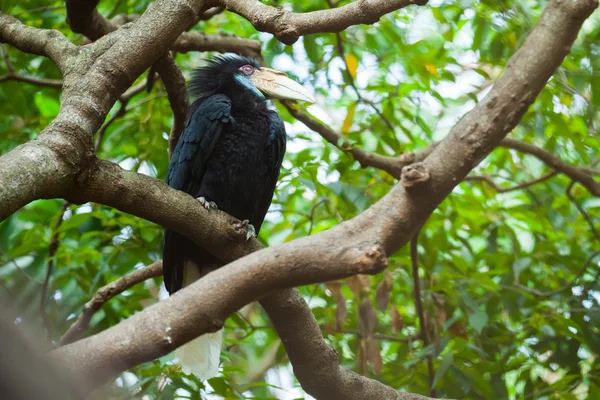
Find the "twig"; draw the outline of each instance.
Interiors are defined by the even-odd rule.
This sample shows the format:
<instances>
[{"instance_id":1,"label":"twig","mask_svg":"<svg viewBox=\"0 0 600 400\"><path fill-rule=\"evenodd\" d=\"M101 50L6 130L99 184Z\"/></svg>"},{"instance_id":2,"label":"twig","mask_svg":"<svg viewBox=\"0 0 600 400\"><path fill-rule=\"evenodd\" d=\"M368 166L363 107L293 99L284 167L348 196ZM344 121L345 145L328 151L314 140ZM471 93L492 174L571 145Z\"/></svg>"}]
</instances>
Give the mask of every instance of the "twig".
<instances>
[{"instance_id":1,"label":"twig","mask_svg":"<svg viewBox=\"0 0 600 400\"><path fill-rule=\"evenodd\" d=\"M39 285L42 285L42 281L39 280L29 274L20 266L18 264L14 258L10 258L7 262L8 263L9 262L13 264L17 270L18 270L26 276L26 278ZM4 250L0 249L0 253L7 255L7 254Z\"/></svg>"},{"instance_id":2,"label":"twig","mask_svg":"<svg viewBox=\"0 0 600 400\"><path fill-rule=\"evenodd\" d=\"M320 205L328 201L328 200L329 199L325 198L319 201L312 206L311 211L308 217L310 221L309 229L308 234L309 236L312 232L314 223L314 216L315 212L319 205Z\"/></svg>"},{"instance_id":3,"label":"twig","mask_svg":"<svg viewBox=\"0 0 600 400\"><path fill-rule=\"evenodd\" d=\"M573 203L582 215L588 224L592 233L596 239L600 242L600 234L596 229L594 225L593 221L591 217L583 207L575 198L571 193L571 191L576 181L572 180L566 190L566 193L571 202Z\"/></svg>"},{"instance_id":4,"label":"twig","mask_svg":"<svg viewBox=\"0 0 600 400\"><path fill-rule=\"evenodd\" d=\"M8 48L7 50L6 44L2 43L1 45L0 43L0 48L2 51L3 56L6 66L7 70L9 74L14 74L14 69L10 60L10 57L8 53Z\"/></svg>"},{"instance_id":5,"label":"twig","mask_svg":"<svg viewBox=\"0 0 600 400\"><path fill-rule=\"evenodd\" d=\"M410 251L414 289L415 302L417 313L419 318L420 332L419 334L423 341L423 348L427 347L430 343L429 334L427 331L421 296L418 262L418 237L420 232L420 228L414 235L410 242ZM432 355L428 353L427 359L430 393L431 397L436 397L436 391L433 387L434 376L433 359Z\"/></svg>"},{"instance_id":6,"label":"twig","mask_svg":"<svg viewBox=\"0 0 600 400\"><path fill-rule=\"evenodd\" d=\"M98 131L96 138L95 145L95 150L97 154L100 150L104 137L108 128L118 119L126 115L128 111L142 104L139 102L135 104L130 107L127 107L128 103L133 97L142 92L146 87L146 82L142 82L132 87L123 94L119 98L121 104L119 110L106 122L102 126Z\"/></svg>"},{"instance_id":7,"label":"twig","mask_svg":"<svg viewBox=\"0 0 600 400\"><path fill-rule=\"evenodd\" d=\"M336 44L337 50L344 63L346 67L346 74L351 85L359 101L360 101L370 106L373 110L387 126L390 131L392 136L396 142L397 150L400 150L401 146L399 141L395 134L394 128L388 119L379 110L373 103L372 101L363 98L356 84L349 67L346 56L345 52L342 38L340 33L336 33Z\"/></svg>"},{"instance_id":8,"label":"twig","mask_svg":"<svg viewBox=\"0 0 600 400\"><path fill-rule=\"evenodd\" d=\"M577 273L571 281L557 289L545 292L530 288L521 284L520 282L516 281L513 286L501 286L507 289L516 290L534 295L538 297L549 297L563 292L570 289L577 283L578 279L582 277L590 264L595 257L600 253L600 249L591 254L586 261L581 269Z\"/></svg>"},{"instance_id":9,"label":"twig","mask_svg":"<svg viewBox=\"0 0 600 400\"><path fill-rule=\"evenodd\" d=\"M320 135L329 142L341 150L349 153L360 163L361 167L373 167L385 171L398 180L401 175L402 168L413 163L422 161L432 153L440 142L435 142L416 152L409 152L396 156L389 156L373 153L356 147L346 138L321 122L305 111L297 108L287 101L281 101L292 116ZM512 149L535 156L557 172L562 173L585 186L592 195L600 196L600 182L594 181L594 175L600 174L599 170L587 167L578 167L570 165L547 151L537 146L513 139L505 138L500 142L499 146ZM539 179L547 179L551 176L545 176ZM485 178L471 178L482 180Z\"/></svg>"},{"instance_id":10,"label":"twig","mask_svg":"<svg viewBox=\"0 0 600 400\"><path fill-rule=\"evenodd\" d=\"M33 84L34 85L52 88L62 88L63 82L62 80L49 79L43 78L37 78L18 74L12 73L8 73L0 76L0 82L9 81L16 81Z\"/></svg>"},{"instance_id":11,"label":"twig","mask_svg":"<svg viewBox=\"0 0 600 400\"><path fill-rule=\"evenodd\" d=\"M567 175L572 179L579 182L587 188L589 192L595 196L600 196L600 182L595 181L593 175L595 171L588 168L581 168L570 165L547 151L534 145L513 139L506 138L501 142L501 146L512 149L532 155L544 162L555 170Z\"/></svg>"},{"instance_id":12,"label":"twig","mask_svg":"<svg viewBox=\"0 0 600 400\"><path fill-rule=\"evenodd\" d=\"M50 280L54 267L54 259L60 243L58 230L64 221L64 215L67 209L70 205L70 203L65 201L61 209L58 221L55 226L49 243L48 252L49 252L46 273L41 289L40 307L39 311L45 326L50 341L52 341L52 327L46 311L46 307L47 293Z\"/></svg>"},{"instance_id":13,"label":"twig","mask_svg":"<svg viewBox=\"0 0 600 400\"><path fill-rule=\"evenodd\" d=\"M92 317L105 303L114 297L137 284L153 277L162 275L162 261L157 261L143 268L134 271L100 288L93 297L93 298L84 305L82 312L77 319L60 339L60 344L65 345L73 342L79 339L84 331L88 328Z\"/></svg>"},{"instance_id":14,"label":"twig","mask_svg":"<svg viewBox=\"0 0 600 400\"><path fill-rule=\"evenodd\" d=\"M7 81L17 81L34 84L35 85L54 88L62 88L63 80L59 80L40 78L36 78L18 74L15 71L10 59L6 45L3 42L0 47L7 69L7 73L1 76L0 77L0 82Z\"/></svg>"},{"instance_id":15,"label":"twig","mask_svg":"<svg viewBox=\"0 0 600 400\"><path fill-rule=\"evenodd\" d=\"M434 149L436 145L431 145L417 152L408 152L396 157L382 155L370 152L354 146L349 140L328 126L323 124L314 117L303 110L297 108L293 105L286 101L280 101L294 118L305 124L308 128L316 132L333 145L343 151L351 154L354 158L364 168L369 166L377 168L386 172L396 179L400 178L403 167L416 162L424 160Z\"/></svg>"},{"instance_id":16,"label":"twig","mask_svg":"<svg viewBox=\"0 0 600 400\"><path fill-rule=\"evenodd\" d=\"M417 334L418 335L405 337L400 337L389 335L378 334L374 334L373 337L378 340L388 341L401 342L405 342L409 343L418 340L422 339L422 331ZM362 337L361 333L357 330L345 329L336 329L335 332L345 334L349 334L356 335Z\"/></svg>"},{"instance_id":17,"label":"twig","mask_svg":"<svg viewBox=\"0 0 600 400\"><path fill-rule=\"evenodd\" d=\"M488 176L480 176L476 175L468 176L464 181L484 181L488 183L491 187L499 193L504 193L521 189L529 187L547 180L553 177L559 173L557 171L553 171L533 180L526 181L516 185L509 187L503 187L494 182L492 178Z\"/></svg>"}]
</instances>

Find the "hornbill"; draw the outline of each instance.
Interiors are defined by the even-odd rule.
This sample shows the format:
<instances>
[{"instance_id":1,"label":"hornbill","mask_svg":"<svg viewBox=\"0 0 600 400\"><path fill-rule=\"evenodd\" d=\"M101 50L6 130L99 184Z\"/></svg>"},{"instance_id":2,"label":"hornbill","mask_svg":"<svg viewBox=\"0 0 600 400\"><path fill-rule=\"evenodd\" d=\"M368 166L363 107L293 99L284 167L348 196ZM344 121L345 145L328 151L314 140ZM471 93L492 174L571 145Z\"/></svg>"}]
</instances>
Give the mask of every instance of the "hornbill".
<instances>
[{"instance_id":1,"label":"hornbill","mask_svg":"<svg viewBox=\"0 0 600 400\"><path fill-rule=\"evenodd\" d=\"M314 102L313 97L300 85L281 72L261 66L255 59L238 56L228 55L214 58L194 72L189 87L191 98L198 98L191 104L184 132L180 137L171 157L166 181L169 186L195 196L206 209L220 209L241 220L239 228L246 228L247 238L257 235L271 202L285 152L286 134L283 122L279 115L267 107L267 99L284 99ZM163 274L166 288L171 295L222 264L218 259L189 239L173 231L165 230L163 256ZM223 330L199 337L176 350L184 372L192 373L203 380L217 375Z\"/></svg>"}]
</instances>

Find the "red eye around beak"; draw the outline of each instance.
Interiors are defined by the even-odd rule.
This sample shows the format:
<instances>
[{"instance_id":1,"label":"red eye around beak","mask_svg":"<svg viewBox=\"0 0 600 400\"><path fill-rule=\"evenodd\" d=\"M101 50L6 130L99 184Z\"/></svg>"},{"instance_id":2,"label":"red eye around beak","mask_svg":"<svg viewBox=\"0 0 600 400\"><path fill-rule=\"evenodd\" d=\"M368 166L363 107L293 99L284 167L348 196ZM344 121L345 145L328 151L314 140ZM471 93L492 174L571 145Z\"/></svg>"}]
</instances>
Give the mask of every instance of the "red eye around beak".
<instances>
[{"instance_id":1,"label":"red eye around beak","mask_svg":"<svg viewBox=\"0 0 600 400\"><path fill-rule=\"evenodd\" d=\"M255 68L250 65L245 65L239 68L244 74L248 75L252 75L254 72Z\"/></svg>"}]
</instances>

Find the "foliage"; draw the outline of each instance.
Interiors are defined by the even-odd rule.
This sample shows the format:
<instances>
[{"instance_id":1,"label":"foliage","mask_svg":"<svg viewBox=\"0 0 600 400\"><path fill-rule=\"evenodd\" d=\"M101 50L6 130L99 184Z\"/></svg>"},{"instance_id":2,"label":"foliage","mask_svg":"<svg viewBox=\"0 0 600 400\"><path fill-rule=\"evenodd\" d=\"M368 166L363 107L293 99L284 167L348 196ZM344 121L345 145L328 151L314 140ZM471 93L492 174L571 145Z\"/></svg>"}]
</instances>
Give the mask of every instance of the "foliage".
<instances>
[{"instance_id":1,"label":"foliage","mask_svg":"<svg viewBox=\"0 0 600 400\"><path fill-rule=\"evenodd\" d=\"M501 193L482 181L464 181L438 208L421 231L419 242L420 276L429 346L422 345L408 247L391 257L387 274L301 288L328 340L338 351L342 365L404 391L429 394L427 356L433 357L437 396L463 399L528 398L592 399L600 396L600 297L598 280L600 257L589 259L599 248L600 201L575 183L568 197L569 178L560 174L528 188ZM340 132L357 146L389 156L420 149L443 136L486 92L537 21L546 1L439 0L419 8L406 8L386 16L372 26L354 26L339 34L308 35L292 46L284 46L268 34L258 34L245 19L224 12L192 28L209 33L223 32L261 40L266 64L285 71L315 91L318 103L307 110ZM53 340L58 340L97 289L132 270L161 258L162 227L98 204L68 205L61 226L55 229L64 212L62 199L33 202L0 224L0 276L6 296L23 313L19 321L37 332L41 340L48 341L39 311L41 289L49 260L49 245L54 234L59 240L46 305ZM386 193L395 181L383 171L361 168L353 159L295 121L281 104L274 104L288 125L289 149L273 205L259 238L270 246L322 231L362 212ZM179 397L196 399L211 393L227 398L293 398L292 394L270 386L283 384L272 376L289 376L290 365L265 312L254 304L228 320L222 375L205 385L181 372L170 356L136 367L104 390L116 398L166 398ZM511 136L543 148L574 166L590 166L599 160L598 111L600 104L600 17L597 11L586 23L572 51ZM168 165L167 138L173 117L162 85L158 81L151 93L143 92L133 98L125 115L109 125L98 156L118 162L124 167L164 179ZM60 90L7 80L0 84L0 155L33 138L59 113ZM498 147L472 174L489 177L504 188L536 178L552 170L533 156ZM111 300L93 317L89 334L104 330L158 300L162 279L155 279L136 286ZM1 9L33 26L60 30L77 44L84 44L84 38L71 32L64 19L65 10L61 2L3 0ZM61 79L58 70L49 60L7 49L15 72L40 78ZM142 13L149 1L102 2L98 9L105 15ZM177 54L177 61L187 76L206 54ZM298 12L329 7L323 0L284 3ZM0 64L0 75L6 72L6 64Z\"/></svg>"}]
</instances>

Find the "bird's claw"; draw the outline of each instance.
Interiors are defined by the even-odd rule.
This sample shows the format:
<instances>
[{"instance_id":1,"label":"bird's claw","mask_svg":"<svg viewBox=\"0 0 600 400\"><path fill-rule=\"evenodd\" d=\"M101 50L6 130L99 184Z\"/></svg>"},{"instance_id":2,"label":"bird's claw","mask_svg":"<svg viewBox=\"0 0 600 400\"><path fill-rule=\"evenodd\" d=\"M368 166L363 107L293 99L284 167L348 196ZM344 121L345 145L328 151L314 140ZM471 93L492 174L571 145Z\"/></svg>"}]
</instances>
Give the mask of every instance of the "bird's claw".
<instances>
[{"instance_id":1,"label":"bird's claw","mask_svg":"<svg viewBox=\"0 0 600 400\"><path fill-rule=\"evenodd\" d=\"M202 206L206 209L209 210L214 209L212 210L217 210L218 208L216 203L212 201L208 201L205 197L198 197L197 199Z\"/></svg>"},{"instance_id":2,"label":"bird's claw","mask_svg":"<svg viewBox=\"0 0 600 400\"><path fill-rule=\"evenodd\" d=\"M234 229L237 231L241 232L246 231L246 241L250 239L251 238L256 238L257 236L255 228L252 224L249 223L249 220L244 220L240 222L238 222L234 225Z\"/></svg>"}]
</instances>

